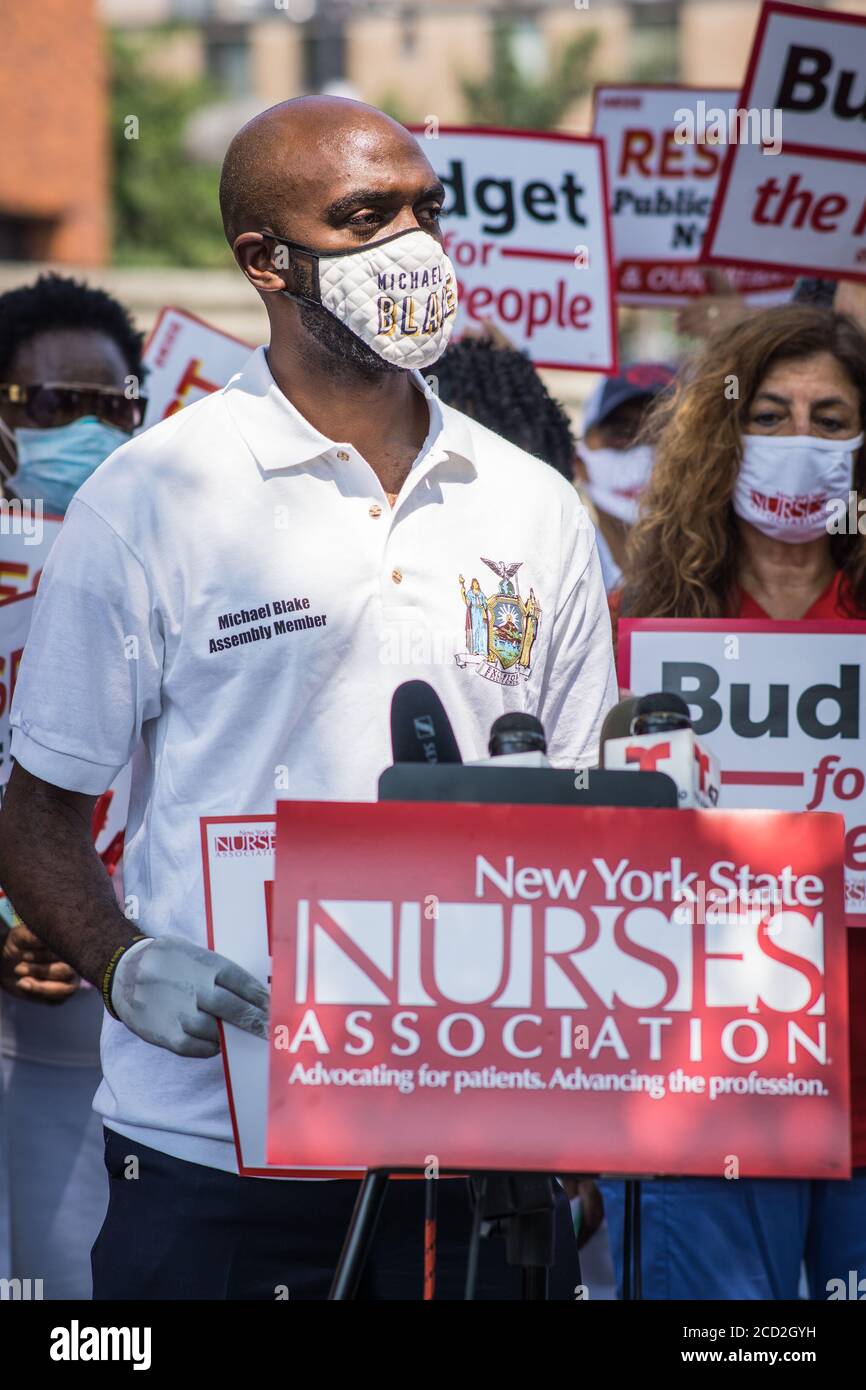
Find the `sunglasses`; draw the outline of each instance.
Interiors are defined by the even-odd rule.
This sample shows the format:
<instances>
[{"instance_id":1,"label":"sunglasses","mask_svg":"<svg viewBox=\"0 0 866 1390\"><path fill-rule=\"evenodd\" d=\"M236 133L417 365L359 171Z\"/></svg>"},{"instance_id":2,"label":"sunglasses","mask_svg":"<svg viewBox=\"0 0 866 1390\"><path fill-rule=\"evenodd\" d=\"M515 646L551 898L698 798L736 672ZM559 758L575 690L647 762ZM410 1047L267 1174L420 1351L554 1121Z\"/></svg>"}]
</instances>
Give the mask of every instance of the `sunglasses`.
<instances>
[{"instance_id":1,"label":"sunglasses","mask_svg":"<svg viewBox=\"0 0 866 1390\"><path fill-rule=\"evenodd\" d=\"M0 384L0 401L22 408L28 418L38 428L46 429L66 425L83 416L94 416L130 434L142 424L147 401L146 396L128 399L123 388L63 384L50 382L26 385Z\"/></svg>"}]
</instances>

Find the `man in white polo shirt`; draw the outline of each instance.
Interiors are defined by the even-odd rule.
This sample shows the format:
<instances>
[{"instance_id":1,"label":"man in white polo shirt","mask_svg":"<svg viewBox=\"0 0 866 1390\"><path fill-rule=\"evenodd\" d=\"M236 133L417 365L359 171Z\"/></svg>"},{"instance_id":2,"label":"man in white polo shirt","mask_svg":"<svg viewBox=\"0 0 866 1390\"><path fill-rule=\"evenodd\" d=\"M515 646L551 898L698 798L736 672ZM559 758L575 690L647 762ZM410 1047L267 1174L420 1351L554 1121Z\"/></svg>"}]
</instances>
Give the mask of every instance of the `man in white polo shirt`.
<instances>
[{"instance_id":1,"label":"man in white polo shirt","mask_svg":"<svg viewBox=\"0 0 866 1390\"><path fill-rule=\"evenodd\" d=\"M215 1020L265 1032L266 991L241 968L206 950L199 817L272 812L279 784L296 799L374 799L378 775L389 762L388 711L393 689L406 678L428 679L443 697L465 758L483 756L491 722L505 710L531 710L546 724L552 761L568 768L595 763L601 721L616 696L609 621L591 527L572 488L557 473L436 400L418 373L442 352L454 321L456 286L437 226L444 193L414 137L373 108L335 98L302 98L268 110L239 132L226 158L220 192L224 224L238 262L268 308L272 339L226 387L126 444L79 490L46 568L18 681L12 719L15 766L0 818L0 877L24 922L101 990L108 1006L97 1107L106 1121L110 1211L94 1251L95 1298L267 1298L286 1285L294 1298L325 1295L357 1186L238 1177ZM421 1251L420 1184L393 1183L367 1279L370 1296L404 1297ZM90 839L90 806L134 753L134 776L123 869L135 921L121 914ZM463 1183L446 1184L442 1239L456 1252L469 1238ZM504 606L486 623L493 598L525 595L533 618L515 638ZM480 1289L511 1297L515 1275L485 1258ZM128 1156L139 1158L138 1181L125 1181ZM562 1252L563 1287L572 1276L568 1249Z\"/></svg>"}]
</instances>

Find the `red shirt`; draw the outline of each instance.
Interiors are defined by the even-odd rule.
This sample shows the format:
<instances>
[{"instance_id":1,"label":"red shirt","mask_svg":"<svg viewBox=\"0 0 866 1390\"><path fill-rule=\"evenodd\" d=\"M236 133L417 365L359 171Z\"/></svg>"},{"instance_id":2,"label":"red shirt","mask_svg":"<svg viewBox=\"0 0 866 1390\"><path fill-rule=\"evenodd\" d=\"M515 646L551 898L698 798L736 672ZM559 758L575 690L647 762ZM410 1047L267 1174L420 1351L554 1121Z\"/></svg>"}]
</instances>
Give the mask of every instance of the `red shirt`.
<instances>
[{"instance_id":1,"label":"red shirt","mask_svg":"<svg viewBox=\"0 0 866 1390\"><path fill-rule=\"evenodd\" d=\"M850 1019L852 1129L852 1165L866 1166L866 927L848 930L849 1001ZM852 603L846 612L842 599L842 574L838 571L829 586L803 616L803 620L834 620L866 617L866 612L856 612ZM739 609L735 616L745 619L770 617L749 594L741 591Z\"/></svg>"}]
</instances>

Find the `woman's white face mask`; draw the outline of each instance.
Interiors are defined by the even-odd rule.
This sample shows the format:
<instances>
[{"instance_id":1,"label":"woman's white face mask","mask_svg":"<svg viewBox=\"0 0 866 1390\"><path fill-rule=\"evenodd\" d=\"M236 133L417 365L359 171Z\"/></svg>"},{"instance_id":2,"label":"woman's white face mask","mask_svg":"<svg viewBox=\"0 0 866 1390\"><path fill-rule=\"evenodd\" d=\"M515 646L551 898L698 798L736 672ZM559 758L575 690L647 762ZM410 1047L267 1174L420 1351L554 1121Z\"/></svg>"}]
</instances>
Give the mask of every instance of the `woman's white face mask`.
<instances>
[{"instance_id":1,"label":"woman's white face mask","mask_svg":"<svg viewBox=\"0 0 866 1390\"><path fill-rule=\"evenodd\" d=\"M586 491L594 505L600 510L630 525L637 520L639 498L649 479L653 464L653 449L647 445L638 445L626 450L606 448L591 449L582 441L577 451L587 470Z\"/></svg>"},{"instance_id":2,"label":"woman's white face mask","mask_svg":"<svg viewBox=\"0 0 866 1390\"><path fill-rule=\"evenodd\" d=\"M799 543L814 539L827 532L828 506L832 498L846 498L852 483L854 456L863 443L863 433L855 437L841 440L806 436L778 436L744 435L742 439L742 460L732 500L735 513L769 538L789 543Z\"/></svg>"}]
</instances>

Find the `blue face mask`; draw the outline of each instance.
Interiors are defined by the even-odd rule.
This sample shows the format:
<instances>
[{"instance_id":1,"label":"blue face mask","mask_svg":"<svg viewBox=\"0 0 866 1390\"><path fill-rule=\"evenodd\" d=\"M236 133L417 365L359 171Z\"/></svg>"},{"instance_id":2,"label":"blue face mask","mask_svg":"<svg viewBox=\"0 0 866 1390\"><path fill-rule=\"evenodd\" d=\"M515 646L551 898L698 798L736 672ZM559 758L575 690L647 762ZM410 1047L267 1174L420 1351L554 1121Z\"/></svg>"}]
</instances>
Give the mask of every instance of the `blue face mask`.
<instances>
[{"instance_id":1,"label":"blue face mask","mask_svg":"<svg viewBox=\"0 0 866 1390\"><path fill-rule=\"evenodd\" d=\"M45 429L18 428L14 432L17 461L17 470L9 479L7 486L19 499L41 500L47 513L64 515L72 498L84 482L108 456L129 439L130 435L92 416L84 416L64 426Z\"/></svg>"}]
</instances>

